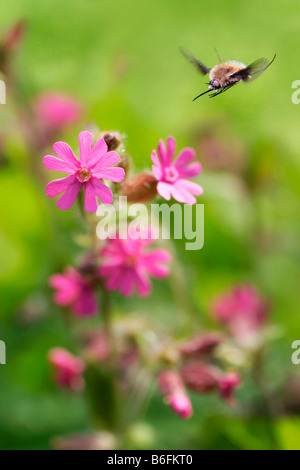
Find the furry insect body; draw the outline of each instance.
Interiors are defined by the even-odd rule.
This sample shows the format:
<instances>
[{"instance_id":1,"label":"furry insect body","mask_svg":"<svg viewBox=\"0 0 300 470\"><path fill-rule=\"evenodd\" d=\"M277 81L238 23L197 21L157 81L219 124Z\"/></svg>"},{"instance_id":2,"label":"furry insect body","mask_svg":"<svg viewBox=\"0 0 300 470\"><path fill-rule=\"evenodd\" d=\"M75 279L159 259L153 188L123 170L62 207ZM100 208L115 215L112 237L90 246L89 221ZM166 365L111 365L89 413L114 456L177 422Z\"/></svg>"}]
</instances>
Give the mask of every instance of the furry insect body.
<instances>
[{"instance_id":1,"label":"furry insect body","mask_svg":"<svg viewBox=\"0 0 300 470\"><path fill-rule=\"evenodd\" d=\"M197 96L193 101L194 101L205 94L212 92L209 96L211 98L216 96L226 91L236 84L240 81L248 82L253 80L266 70L273 62L275 60L276 54L274 56L271 62L264 58L259 59L248 66L242 62L231 60L217 64L211 69L207 67L187 50L185 49L181 49L183 54L197 69L203 75L209 74L210 81L208 84L208 90Z\"/></svg>"}]
</instances>

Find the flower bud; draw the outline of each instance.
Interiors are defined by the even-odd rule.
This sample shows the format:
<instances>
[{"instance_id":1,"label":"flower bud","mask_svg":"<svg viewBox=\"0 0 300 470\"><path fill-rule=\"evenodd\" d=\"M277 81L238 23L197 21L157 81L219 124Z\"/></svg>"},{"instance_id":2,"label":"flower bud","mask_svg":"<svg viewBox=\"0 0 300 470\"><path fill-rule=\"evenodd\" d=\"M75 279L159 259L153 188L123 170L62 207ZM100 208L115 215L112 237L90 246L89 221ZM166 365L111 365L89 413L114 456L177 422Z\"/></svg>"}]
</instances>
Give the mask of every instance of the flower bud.
<instances>
[{"instance_id":1,"label":"flower bud","mask_svg":"<svg viewBox=\"0 0 300 470\"><path fill-rule=\"evenodd\" d=\"M107 132L103 135L102 136L105 141L107 145L107 150L110 151L114 151L119 147L120 147L122 143L122 139L120 134L117 132Z\"/></svg>"},{"instance_id":2,"label":"flower bud","mask_svg":"<svg viewBox=\"0 0 300 470\"><path fill-rule=\"evenodd\" d=\"M223 334L217 333L208 333L197 336L191 339L186 341L182 344L180 348L180 352L183 357L198 357L204 355L210 355L214 350L221 342L223 339Z\"/></svg>"},{"instance_id":3,"label":"flower bud","mask_svg":"<svg viewBox=\"0 0 300 470\"><path fill-rule=\"evenodd\" d=\"M83 361L79 358L73 355L66 350L59 348L55 348L49 351L48 357L49 363L53 366L54 370L54 374L55 380L58 386L62 388L67 388L74 391L79 392L84 388L84 381L82 375L85 369L85 365Z\"/></svg>"},{"instance_id":4,"label":"flower bud","mask_svg":"<svg viewBox=\"0 0 300 470\"><path fill-rule=\"evenodd\" d=\"M191 363L183 366L181 370L181 374L184 382L187 387L192 390L196 392L203 393L207 393L218 389L219 385L220 378L222 377L220 370L212 366L207 365L203 363Z\"/></svg>"},{"instance_id":5,"label":"flower bud","mask_svg":"<svg viewBox=\"0 0 300 470\"><path fill-rule=\"evenodd\" d=\"M187 395L182 393L179 393L175 394L171 394L167 401L170 406L174 411L177 414L184 419L189 419L192 415L193 413L191 401Z\"/></svg>"},{"instance_id":6,"label":"flower bud","mask_svg":"<svg viewBox=\"0 0 300 470\"><path fill-rule=\"evenodd\" d=\"M121 185L120 190L120 195L127 197L128 202L132 203L145 202L152 201L157 194L157 181L153 175L149 173L141 173L130 178Z\"/></svg>"},{"instance_id":7,"label":"flower bud","mask_svg":"<svg viewBox=\"0 0 300 470\"><path fill-rule=\"evenodd\" d=\"M184 384L180 375L175 371L169 370L165 370L160 373L158 377L158 385L162 393L165 398L166 403L172 408L174 412L184 419L189 419L192 415L192 406L190 400L185 391Z\"/></svg>"},{"instance_id":8,"label":"flower bud","mask_svg":"<svg viewBox=\"0 0 300 470\"><path fill-rule=\"evenodd\" d=\"M220 380L219 385L220 393L221 397L225 399L230 405L233 404L234 400L232 396L233 391L241 385L241 380L239 374L236 372L229 372L224 375Z\"/></svg>"}]
</instances>

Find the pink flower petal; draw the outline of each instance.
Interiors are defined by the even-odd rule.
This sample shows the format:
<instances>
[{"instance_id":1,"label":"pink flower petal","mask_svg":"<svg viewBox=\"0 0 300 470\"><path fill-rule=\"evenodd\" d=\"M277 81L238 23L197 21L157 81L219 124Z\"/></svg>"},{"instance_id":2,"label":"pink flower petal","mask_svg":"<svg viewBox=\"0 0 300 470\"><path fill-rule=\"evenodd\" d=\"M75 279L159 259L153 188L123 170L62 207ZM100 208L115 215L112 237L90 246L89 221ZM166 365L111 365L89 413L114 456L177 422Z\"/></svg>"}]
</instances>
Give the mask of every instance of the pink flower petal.
<instances>
[{"instance_id":1,"label":"pink flower petal","mask_svg":"<svg viewBox=\"0 0 300 470\"><path fill-rule=\"evenodd\" d=\"M48 155L44 157L43 162L44 166L48 169L56 171L64 172L69 174L73 174L74 172L74 167L73 167L68 163L60 159L50 155Z\"/></svg>"},{"instance_id":2,"label":"pink flower petal","mask_svg":"<svg viewBox=\"0 0 300 470\"><path fill-rule=\"evenodd\" d=\"M110 166L114 165L120 161L120 157L117 152L111 151L105 154L100 160L94 163L94 164L91 168L95 177L100 178L97 174L101 174L101 171L110 167Z\"/></svg>"},{"instance_id":3,"label":"pink flower petal","mask_svg":"<svg viewBox=\"0 0 300 470\"><path fill-rule=\"evenodd\" d=\"M88 131L84 131L79 134L79 139L80 161L82 166L85 167L88 165L89 161L89 157L91 152L91 148L93 140L92 134Z\"/></svg>"},{"instance_id":4,"label":"pink flower petal","mask_svg":"<svg viewBox=\"0 0 300 470\"><path fill-rule=\"evenodd\" d=\"M153 173L155 177L158 181L162 179L163 175L163 172L161 167L153 165L152 168Z\"/></svg>"},{"instance_id":5,"label":"pink flower petal","mask_svg":"<svg viewBox=\"0 0 300 470\"><path fill-rule=\"evenodd\" d=\"M183 188L188 191L194 195L199 196L203 194L203 188L198 184L188 180L183 179L181 179L176 183L180 184L181 188Z\"/></svg>"},{"instance_id":6,"label":"pink flower petal","mask_svg":"<svg viewBox=\"0 0 300 470\"><path fill-rule=\"evenodd\" d=\"M186 148L182 150L182 151L179 155L174 163L175 167L180 171L180 169L184 167L189 163L195 158L195 151L191 148Z\"/></svg>"},{"instance_id":7,"label":"pink flower petal","mask_svg":"<svg viewBox=\"0 0 300 470\"><path fill-rule=\"evenodd\" d=\"M85 184L85 210L90 213L94 213L98 210L98 205L95 192L91 182L90 181L86 183Z\"/></svg>"},{"instance_id":8,"label":"pink flower petal","mask_svg":"<svg viewBox=\"0 0 300 470\"><path fill-rule=\"evenodd\" d=\"M110 188L96 178L92 177L89 181L93 188L95 193L103 204L105 205L109 205L112 203L113 199L113 194Z\"/></svg>"},{"instance_id":9,"label":"pink flower petal","mask_svg":"<svg viewBox=\"0 0 300 470\"><path fill-rule=\"evenodd\" d=\"M182 180L177 180L171 187L171 191L173 198L179 202L189 204L195 204L196 200L194 196L181 185L180 182Z\"/></svg>"},{"instance_id":10,"label":"pink flower petal","mask_svg":"<svg viewBox=\"0 0 300 470\"><path fill-rule=\"evenodd\" d=\"M93 148L90 154L88 162L89 164L89 168L90 168L94 165L100 160L102 160L102 158L107 152L107 145L104 139L100 138L101 139L98 139Z\"/></svg>"},{"instance_id":11,"label":"pink flower petal","mask_svg":"<svg viewBox=\"0 0 300 470\"><path fill-rule=\"evenodd\" d=\"M80 297L78 299L74 304L72 309L76 315L81 316L91 316L96 314L98 308L97 301L93 292L89 287L84 287L82 290Z\"/></svg>"},{"instance_id":12,"label":"pink flower petal","mask_svg":"<svg viewBox=\"0 0 300 470\"><path fill-rule=\"evenodd\" d=\"M160 195L165 199L169 201L171 198L171 192L172 186L171 184L160 181L159 181L157 185L157 190Z\"/></svg>"},{"instance_id":13,"label":"pink flower petal","mask_svg":"<svg viewBox=\"0 0 300 470\"><path fill-rule=\"evenodd\" d=\"M148 277L143 270L139 269L136 270L137 288L138 292L141 297L147 297L151 292L151 283Z\"/></svg>"},{"instance_id":14,"label":"pink flower petal","mask_svg":"<svg viewBox=\"0 0 300 470\"><path fill-rule=\"evenodd\" d=\"M48 197L54 197L63 192L71 185L77 181L76 176L72 175L67 177L60 179L55 180L49 183L46 187L46 193Z\"/></svg>"},{"instance_id":15,"label":"pink flower petal","mask_svg":"<svg viewBox=\"0 0 300 470\"><path fill-rule=\"evenodd\" d=\"M176 147L176 142L174 138L175 137L170 136L167 140L167 163L170 164L172 163L173 157L175 153Z\"/></svg>"},{"instance_id":16,"label":"pink flower petal","mask_svg":"<svg viewBox=\"0 0 300 470\"><path fill-rule=\"evenodd\" d=\"M64 142L58 142L54 144L53 149L56 154L67 163L75 170L79 168L80 164L78 160L74 154L72 150L68 144Z\"/></svg>"},{"instance_id":17,"label":"pink flower petal","mask_svg":"<svg viewBox=\"0 0 300 470\"><path fill-rule=\"evenodd\" d=\"M152 161L154 165L160 167L158 166L162 166L161 165L159 158L158 158L156 150L153 150L151 156Z\"/></svg>"},{"instance_id":18,"label":"pink flower petal","mask_svg":"<svg viewBox=\"0 0 300 470\"><path fill-rule=\"evenodd\" d=\"M202 167L200 163L198 162L194 162L188 166L184 167L179 170L180 178L192 178L197 176L201 173L202 169Z\"/></svg>"},{"instance_id":19,"label":"pink flower petal","mask_svg":"<svg viewBox=\"0 0 300 470\"><path fill-rule=\"evenodd\" d=\"M74 203L82 187L82 183L81 183L74 177L76 180L73 184L69 185L64 194L57 201L57 207L62 210L66 210L70 208Z\"/></svg>"},{"instance_id":20,"label":"pink flower petal","mask_svg":"<svg viewBox=\"0 0 300 470\"><path fill-rule=\"evenodd\" d=\"M112 168L104 169L98 172L97 173L97 178L109 180L113 182L119 183L124 180L125 176L125 171L123 168L117 167L116 168Z\"/></svg>"}]
</instances>

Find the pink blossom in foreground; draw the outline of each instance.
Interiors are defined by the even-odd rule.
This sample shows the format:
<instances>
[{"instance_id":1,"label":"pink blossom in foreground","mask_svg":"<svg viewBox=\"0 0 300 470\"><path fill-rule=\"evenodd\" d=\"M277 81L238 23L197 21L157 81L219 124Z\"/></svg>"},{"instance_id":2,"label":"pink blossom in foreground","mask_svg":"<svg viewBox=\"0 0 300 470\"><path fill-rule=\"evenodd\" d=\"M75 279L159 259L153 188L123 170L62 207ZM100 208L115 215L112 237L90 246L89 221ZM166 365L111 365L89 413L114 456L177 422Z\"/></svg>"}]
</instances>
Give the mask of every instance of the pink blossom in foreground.
<instances>
[{"instance_id":1,"label":"pink blossom in foreground","mask_svg":"<svg viewBox=\"0 0 300 470\"><path fill-rule=\"evenodd\" d=\"M215 316L218 321L228 326L231 333L240 343L247 346L253 344L258 333L265 323L266 321L270 306L265 300L261 298L254 287L250 286L239 286L234 288L230 291L219 296L214 303L212 308Z\"/></svg>"},{"instance_id":2,"label":"pink blossom in foreground","mask_svg":"<svg viewBox=\"0 0 300 470\"><path fill-rule=\"evenodd\" d=\"M84 386L84 380L82 376L85 368L83 361L66 350L61 348L54 348L49 352L48 357L49 362L53 366L54 370L54 374L55 380L58 386L70 389L74 391L81 391Z\"/></svg>"},{"instance_id":3,"label":"pink blossom in foreground","mask_svg":"<svg viewBox=\"0 0 300 470\"><path fill-rule=\"evenodd\" d=\"M125 173L123 168L116 167L110 168L113 165L120 161L119 155L113 151L107 152L107 146L103 138L99 138L92 149L93 136L88 131L79 133L80 162L75 156L69 145L63 142L58 142L54 145L53 150L60 158L49 155L45 156L43 161L46 168L57 171L64 172L71 175L65 178L55 180L48 184L46 188L46 193L48 197L54 197L64 192L57 202L57 206L62 210L67 210L73 205L81 189L84 187L85 193L85 211L92 213L96 212L98 207L97 196L105 206L111 204L113 200L113 194L110 188L98 180L103 179L119 183L124 179Z\"/></svg>"},{"instance_id":4,"label":"pink blossom in foreground","mask_svg":"<svg viewBox=\"0 0 300 470\"><path fill-rule=\"evenodd\" d=\"M85 280L79 272L72 268L67 268L63 274L56 274L52 276L49 281L50 286L55 289L54 300L59 306L68 306L75 315L82 317L96 315L98 307L96 298L91 285Z\"/></svg>"},{"instance_id":5,"label":"pink blossom in foreground","mask_svg":"<svg viewBox=\"0 0 300 470\"><path fill-rule=\"evenodd\" d=\"M167 138L167 150L162 140L160 140L157 153L155 149L152 153L153 169L154 175L158 182L157 187L158 192L165 200L170 200L171 196L179 202L190 204L195 204L197 199L193 196L200 196L203 192L202 186L188 180L201 174L201 166L199 162L195 162L191 163L195 156L194 150L190 148L184 148L174 162L173 159L175 153L176 143L173 137Z\"/></svg>"},{"instance_id":6,"label":"pink blossom in foreground","mask_svg":"<svg viewBox=\"0 0 300 470\"><path fill-rule=\"evenodd\" d=\"M179 374L172 370L164 370L159 374L158 379L158 385L160 390L165 398L166 402L173 410L173 411L184 419L187 419L191 417L193 412L191 402L185 391L184 384Z\"/></svg>"},{"instance_id":7,"label":"pink blossom in foreground","mask_svg":"<svg viewBox=\"0 0 300 470\"><path fill-rule=\"evenodd\" d=\"M105 279L107 289L111 291L117 290L126 297L133 295L135 289L141 297L145 297L149 295L151 291L151 285L150 276L156 278L166 278L169 274L169 268L165 265L171 261L171 255L166 250L160 249L155 249L149 250L149 246L153 241L150 236L146 239L138 238L136 239L132 238L128 231L126 239L120 239L119 234L116 239L110 239L101 251L102 263L99 273L101 277Z\"/></svg>"},{"instance_id":8,"label":"pink blossom in foreground","mask_svg":"<svg viewBox=\"0 0 300 470\"><path fill-rule=\"evenodd\" d=\"M48 129L55 130L59 130L65 127L73 124L79 121L82 117L83 111L81 103L72 97L61 93L49 92L39 95L36 99L34 105L34 110L40 124L41 124Z\"/></svg>"}]
</instances>

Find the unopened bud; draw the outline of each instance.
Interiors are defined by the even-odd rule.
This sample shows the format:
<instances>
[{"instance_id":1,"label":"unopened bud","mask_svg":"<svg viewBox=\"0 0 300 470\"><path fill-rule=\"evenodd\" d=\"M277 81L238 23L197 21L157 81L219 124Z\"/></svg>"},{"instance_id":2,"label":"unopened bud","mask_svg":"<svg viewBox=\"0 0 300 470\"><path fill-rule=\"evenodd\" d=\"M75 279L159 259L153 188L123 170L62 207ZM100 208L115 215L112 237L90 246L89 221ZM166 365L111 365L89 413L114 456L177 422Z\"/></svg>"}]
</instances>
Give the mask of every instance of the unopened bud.
<instances>
[{"instance_id":1,"label":"unopened bud","mask_svg":"<svg viewBox=\"0 0 300 470\"><path fill-rule=\"evenodd\" d=\"M182 377L186 386L190 389L196 392L203 393L207 393L218 389L221 376L221 371L215 367L207 365L203 363L191 363L184 366L181 370Z\"/></svg>"},{"instance_id":2,"label":"unopened bud","mask_svg":"<svg viewBox=\"0 0 300 470\"><path fill-rule=\"evenodd\" d=\"M217 346L221 343L224 337L221 333L208 333L199 335L183 343L180 348L180 352L183 357L196 357L204 355L208 355L212 353Z\"/></svg>"},{"instance_id":3,"label":"unopened bud","mask_svg":"<svg viewBox=\"0 0 300 470\"><path fill-rule=\"evenodd\" d=\"M189 419L192 415L193 411L191 402L189 398L186 394L174 394L169 397L168 402L170 406L174 411L177 414L184 419Z\"/></svg>"},{"instance_id":4,"label":"unopened bud","mask_svg":"<svg viewBox=\"0 0 300 470\"><path fill-rule=\"evenodd\" d=\"M108 151L113 151L117 149L122 143L122 140L120 134L117 132L108 132L103 135L103 139L104 139L107 145L108 149Z\"/></svg>"},{"instance_id":5,"label":"unopened bud","mask_svg":"<svg viewBox=\"0 0 300 470\"><path fill-rule=\"evenodd\" d=\"M120 190L120 195L126 196L129 203L147 202L153 200L157 193L157 181L153 175L149 173L141 173L130 178L121 185Z\"/></svg>"}]
</instances>

